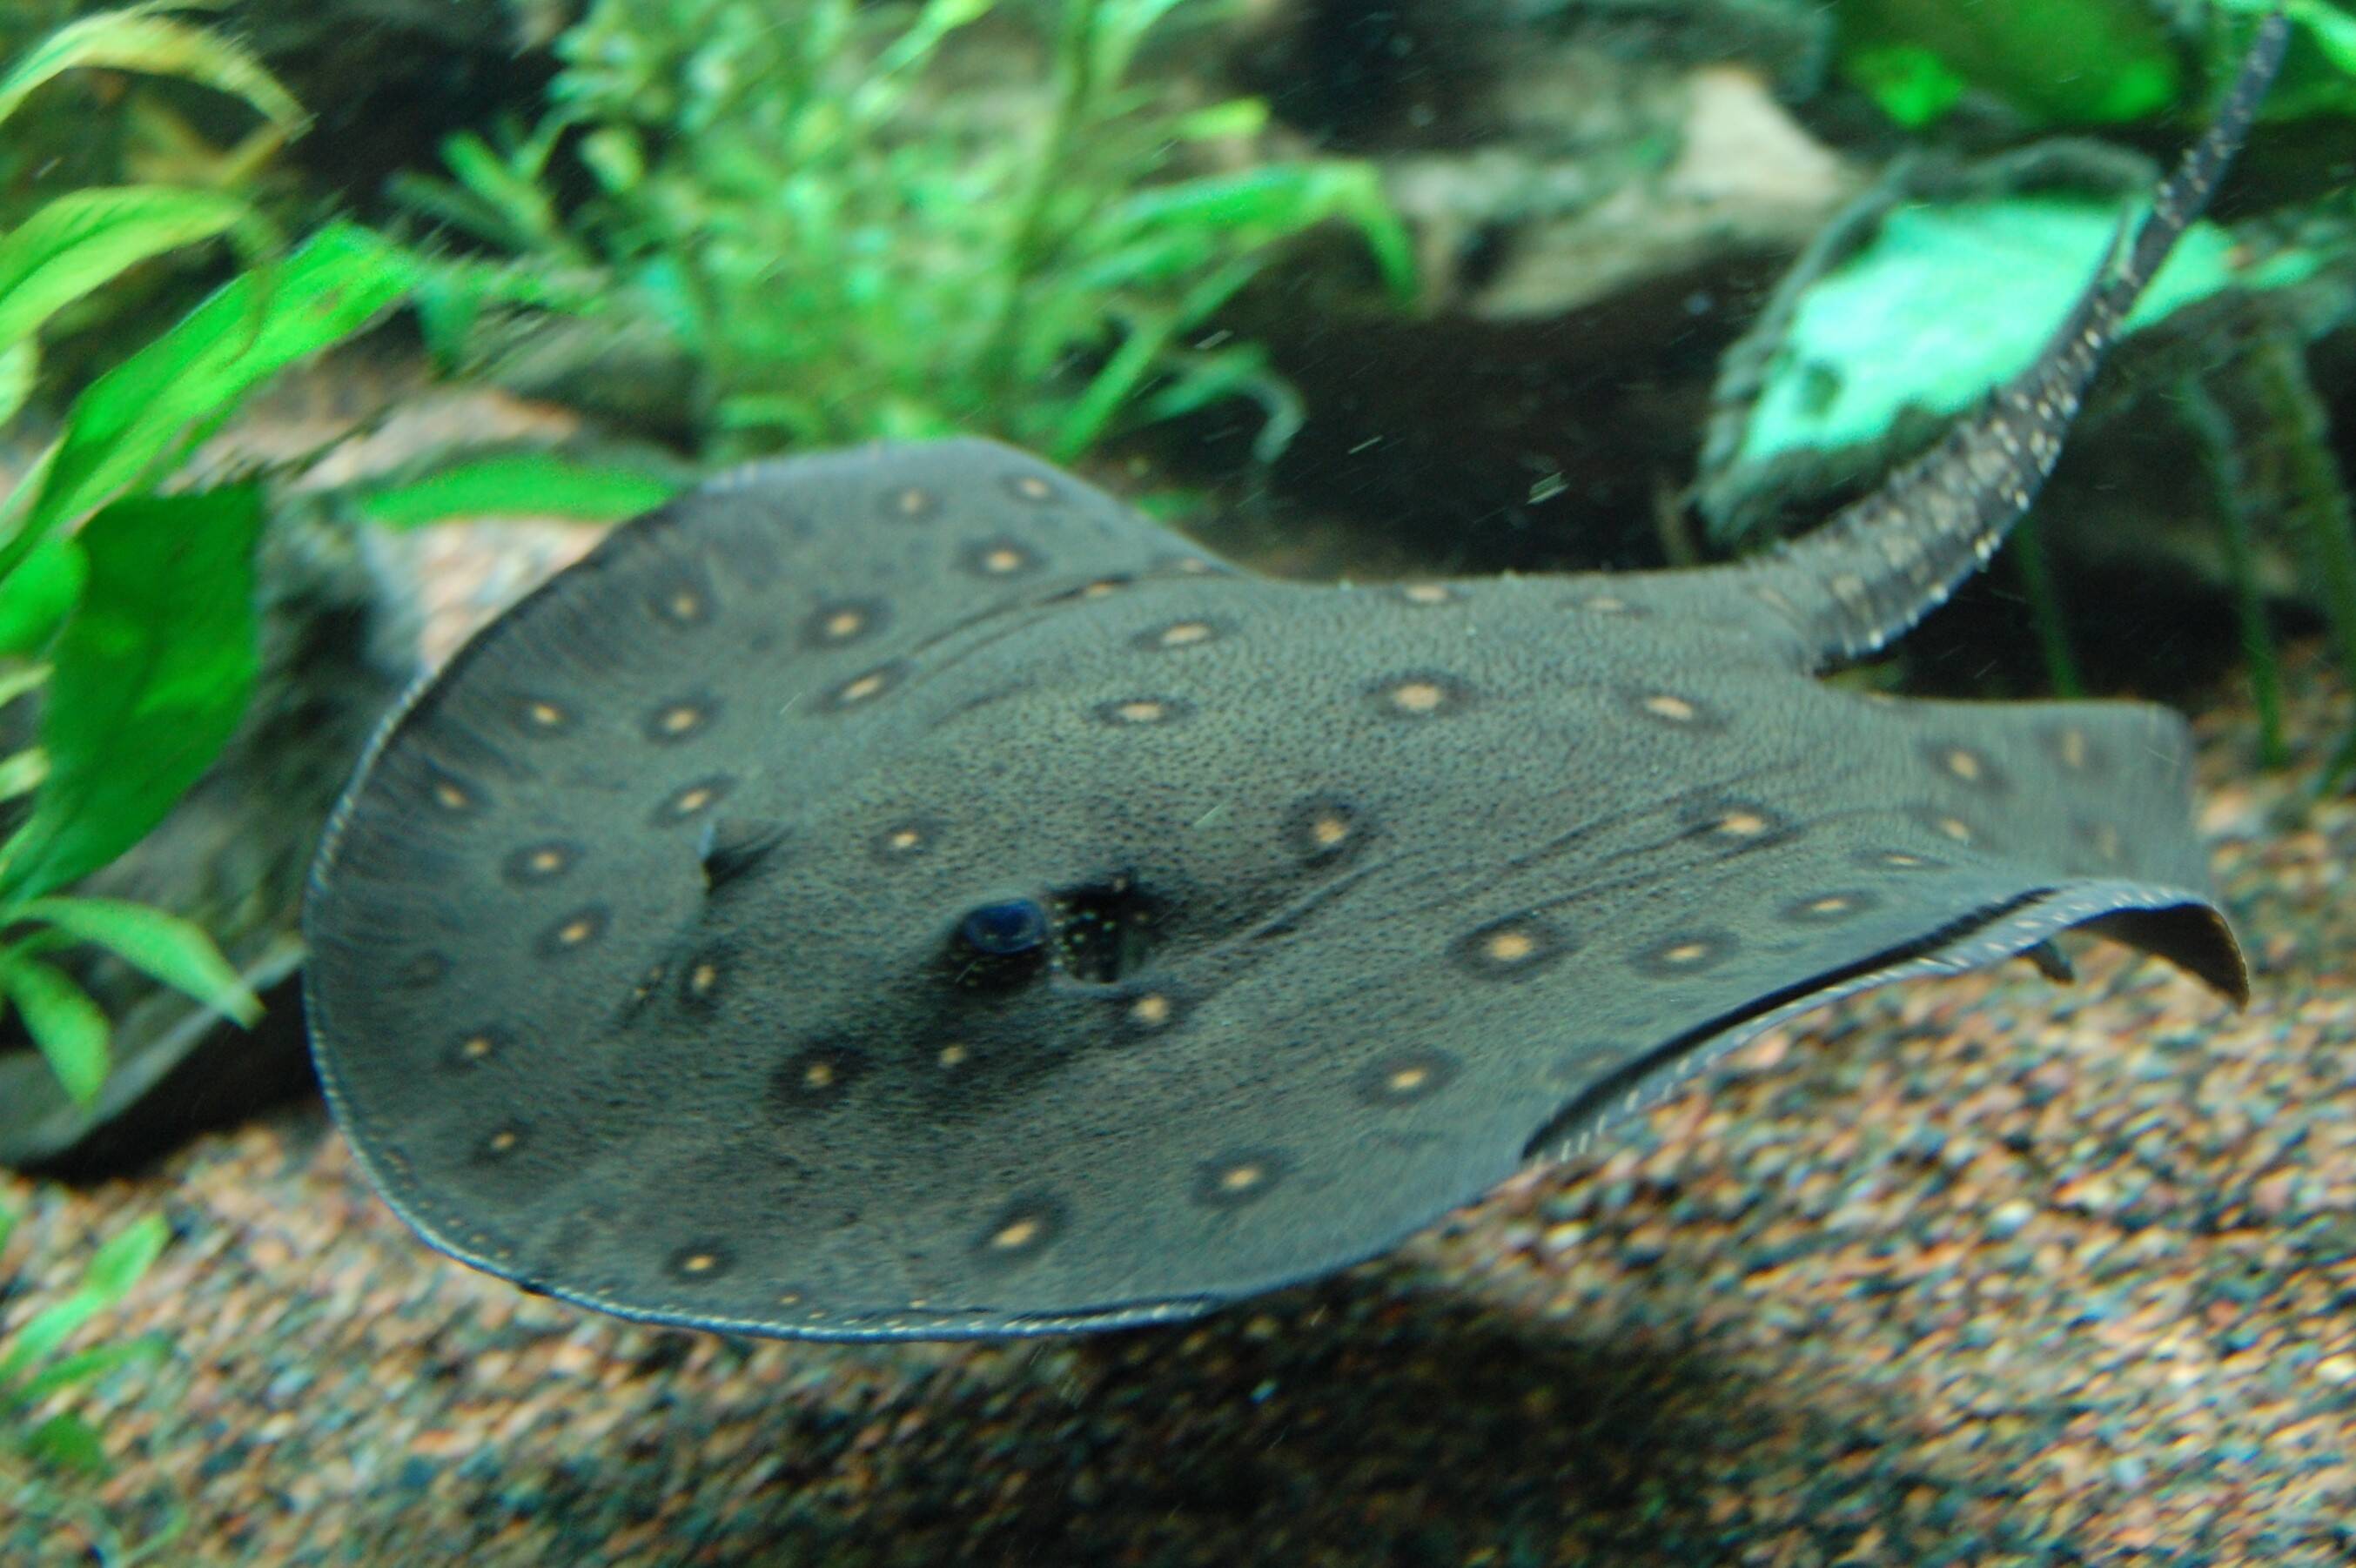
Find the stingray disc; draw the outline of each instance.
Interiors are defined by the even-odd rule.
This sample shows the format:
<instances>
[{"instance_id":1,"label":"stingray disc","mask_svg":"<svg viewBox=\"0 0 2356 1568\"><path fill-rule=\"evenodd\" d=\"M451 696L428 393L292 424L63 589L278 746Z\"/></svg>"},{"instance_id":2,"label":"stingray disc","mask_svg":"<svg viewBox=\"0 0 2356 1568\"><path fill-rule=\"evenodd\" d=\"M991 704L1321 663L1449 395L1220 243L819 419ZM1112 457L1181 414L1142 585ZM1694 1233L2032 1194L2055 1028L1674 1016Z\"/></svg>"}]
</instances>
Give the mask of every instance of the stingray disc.
<instances>
[{"instance_id":1,"label":"stingray disc","mask_svg":"<svg viewBox=\"0 0 2356 1568\"><path fill-rule=\"evenodd\" d=\"M1071 478L1003 447L958 443L798 459L749 470L629 525L480 635L388 726L322 851L307 916L316 1049L337 1117L391 1202L435 1246L530 1287L634 1317L747 1332L853 1338L1040 1331L1180 1317L1371 1254L1787 1013L1882 979L1989 962L2092 919L2239 984L2188 829L2182 724L2156 709L1876 702L1814 682L1714 573L1466 581L1359 591L1282 584L1228 571Z\"/></svg>"}]
</instances>

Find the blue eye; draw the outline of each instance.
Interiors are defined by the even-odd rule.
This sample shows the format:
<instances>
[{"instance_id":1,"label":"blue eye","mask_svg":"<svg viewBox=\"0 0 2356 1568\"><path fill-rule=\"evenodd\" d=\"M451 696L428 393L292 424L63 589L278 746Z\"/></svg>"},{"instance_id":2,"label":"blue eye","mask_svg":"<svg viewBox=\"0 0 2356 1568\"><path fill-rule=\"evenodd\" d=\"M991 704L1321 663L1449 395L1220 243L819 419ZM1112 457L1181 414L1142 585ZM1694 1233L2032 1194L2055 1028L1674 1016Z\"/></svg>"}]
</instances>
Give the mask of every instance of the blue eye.
<instances>
[{"instance_id":1,"label":"blue eye","mask_svg":"<svg viewBox=\"0 0 2356 1568\"><path fill-rule=\"evenodd\" d=\"M995 956L1012 955L1028 952L1043 944L1047 933L1046 912L1033 899L1016 899L978 907L967 915L959 927L961 939L976 952Z\"/></svg>"}]
</instances>

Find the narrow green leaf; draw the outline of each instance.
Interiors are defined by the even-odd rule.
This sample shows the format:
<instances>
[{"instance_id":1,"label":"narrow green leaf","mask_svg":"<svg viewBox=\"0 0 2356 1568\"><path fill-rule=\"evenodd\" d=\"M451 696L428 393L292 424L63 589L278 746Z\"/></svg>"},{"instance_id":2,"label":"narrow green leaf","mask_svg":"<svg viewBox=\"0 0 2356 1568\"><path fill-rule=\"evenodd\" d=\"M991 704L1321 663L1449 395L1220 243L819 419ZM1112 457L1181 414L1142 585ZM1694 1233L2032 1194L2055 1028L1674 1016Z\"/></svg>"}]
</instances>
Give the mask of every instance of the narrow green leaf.
<instances>
[{"instance_id":1,"label":"narrow green leaf","mask_svg":"<svg viewBox=\"0 0 2356 1568\"><path fill-rule=\"evenodd\" d=\"M8 1242L13 1234L20 1217L18 1211L11 1205L0 1204L0 1253L4 1253Z\"/></svg>"},{"instance_id":2,"label":"narrow green leaf","mask_svg":"<svg viewBox=\"0 0 2356 1568\"><path fill-rule=\"evenodd\" d=\"M37 343L28 338L21 340L0 351L0 426L4 426L15 418L29 399L38 373L39 355Z\"/></svg>"},{"instance_id":3,"label":"narrow green leaf","mask_svg":"<svg viewBox=\"0 0 2356 1568\"><path fill-rule=\"evenodd\" d=\"M105 1471L107 1464L98 1434L83 1420L71 1413L60 1413L42 1422L21 1439L21 1450L30 1458L41 1464L94 1474Z\"/></svg>"},{"instance_id":4,"label":"narrow green leaf","mask_svg":"<svg viewBox=\"0 0 2356 1568\"><path fill-rule=\"evenodd\" d=\"M92 1317L120 1302L150 1267L168 1240L168 1228L161 1216L151 1213L102 1243L73 1292L39 1312L13 1334L0 1360L0 1394L12 1403L25 1399L20 1381L30 1369L48 1363L56 1351Z\"/></svg>"},{"instance_id":5,"label":"narrow green leaf","mask_svg":"<svg viewBox=\"0 0 2356 1568\"><path fill-rule=\"evenodd\" d=\"M548 452L502 454L455 464L424 479L370 492L358 499L361 515L380 525L404 528L455 517L495 516L562 517L595 521L617 519L651 508L674 496L678 486L656 475L626 466L577 463Z\"/></svg>"},{"instance_id":6,"label":"narrow green leaf","mask_svg":"<svg viewBox=\"0 0 2356 1568\"><path fill-rule=\"evenodd\" d=\"M161 1253L169 1238L169 1228L161 1215L149 1213L112 1237L96 1251L79 1288L94 1296L102 1308L114 1306L136 1285Z\"/></svg>"},{"instance_id":7,"label":"narrow green leaf","mask_svg":"<svg viewBox=\"0 0 2356 1568\"><path fill-rule=\"evenodd\" d=\"M239 98L291 133L300 129L306 119L298 102L251 53L212 32L152 13L152 7L137 6L91 16L59 28L31 48L0 80L0 123L7 120L34 91L68 70L84 68L109 69L174 77L193 81Z\"/></svg>"},{"instance_id":8,"label":"narrow green leaf","mask_svg":"<svg viewBox=\"0 0 2356 1568\"><path fill-rule=\"evenodd\" d=\"M71 538L60 536L47 539L23 558L17 568L0 581L0 657L31 657L44 651L80 599L87 575L87 560L80 545Z\"/></svg>"},{"instance_id":9,"label":"narrow green leaf","mask_svg":"<svg viewBox=\"0 0 2356 1568\"><path fill-rule=\"evenodd\" d=\"M51 897L32 900L15 910L15 918L41 921L76 939L105 948L127 964L250 1028L261 1018L262 1006L203 930L184 919L147 905L114 899Z\"/></svg>"},{"instance_id":10,"label":"narrow green leaf","mask_svg":"<svg viewBox=\"0 0 2356 1568\"><path fill-rule=\"evenodd\" d=\"M81 989L58 969L31 958L15 955L0 969L0 987L17 1008L29 1035L70 1097L84 1106L93 1102L109 1071L109 1025L103 1013ZM10 1371L9 1361L0 1360L0 1379Z\"/></svg>"},{"instance_id":11,"label":"narrow green leaf","mask_svg":"<svg viewBox=\"0 0 2356 1568\"><path fill-rule=\"evenodd\" d=\"M127 1365L157 1362L167 1354L167 1344L160 1336L151 1334L94 1347L54 1360L26 1381L15 1396L25 1405L31 1405L64 1389L93 1381Z\"/></svg>"},{"instance_id":12,"label":"narrow green leaf","mask_svg":"<svg viewBox=\"0 0 2356 1568\"><path fill-rule=\"evenodd\" d=\"M36 747L26 749L0 759L0 801L17 799L37 788L48 773L47 755Z\"/></svg>"},{"instance_id":13,"label":"narrow green leaf","mask_svg":"<svg viewBox=\"0 0 2356 1568\"><path fill-rule=\"evenodd\" d=\"M75 191L50 200L0 240L0 349L32 336L54 313L142 261L166 251L217 237L250 220L250 209L242 200L211 192L155 186L127 186Z\"/></svg>"},{"instance_id":14,"label":"narrow green leaf","mask_svg":"<svg viewBox=\"0 0 2356 1568\"><path fill-rule=\"evenodd\" d=\"M356 226L336 223L321 228L276 265L244 274L217 291L173 328L89 386L68 412L63 438L16 532L0 546L0 575L60 522L83 514L209 435L254 388L286 367L349 337L400 298L413 280L414 265L401 249Z\"/></svg>"},{"instance_id":15,"label":"narrow green leaf","mask_svg":"<svg viewBox=\"0 0 2356 1568\"><path fill-rule=\"evenodd\" d=\"M53 672L39 737L51 766L24 827L0 851L0 897L28 899L70 884L111 860L153 827L209 764L243 715L256 673L253 552L262 517L256 488L241 485L197 494L123 500L102 511L77 536L90 565L82 598L51 647Z\"/></svg>"}]
</instances>

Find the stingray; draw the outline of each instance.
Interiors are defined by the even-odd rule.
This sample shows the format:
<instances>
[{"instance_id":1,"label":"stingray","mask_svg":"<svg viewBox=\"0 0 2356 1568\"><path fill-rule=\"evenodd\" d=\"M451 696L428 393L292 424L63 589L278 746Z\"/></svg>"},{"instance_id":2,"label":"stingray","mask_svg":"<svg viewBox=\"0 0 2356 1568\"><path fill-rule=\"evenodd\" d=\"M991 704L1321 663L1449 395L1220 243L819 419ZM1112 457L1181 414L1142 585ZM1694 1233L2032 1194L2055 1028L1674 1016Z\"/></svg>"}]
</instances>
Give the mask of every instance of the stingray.
<instances>
[{"instance_id":1,"label":"stingray","mask_svg":"<svg viewBox=\"0 0 2356 1568\"><path fill-rule=\"evenodd\" d=\"M1064 472L983 440L879 446L755 464L630 523L482 632L385 725L318 853L306 909L309 1021L328 1101L367 1174L427 1243L530 1289L633 1318L746 1334L846 1339L1036 1334L1177 1319L1370 1257L1537 1159L1575 1150L1762 1029L1862 988L2028 956L2058 972L2057 933L2080 927L2161 956L2237 1000L2246 975L2190 827L2187 727L2147 705L1887 700L1811 678L1883 647L1980 566L2032 500L2109 338L2236 148L2283 47L2271 19L2222 106L2037 362L1877 491L1779 553L1701 570L1340 587L1273 581L1223 563Z\"/></svg>"}]
</instances>

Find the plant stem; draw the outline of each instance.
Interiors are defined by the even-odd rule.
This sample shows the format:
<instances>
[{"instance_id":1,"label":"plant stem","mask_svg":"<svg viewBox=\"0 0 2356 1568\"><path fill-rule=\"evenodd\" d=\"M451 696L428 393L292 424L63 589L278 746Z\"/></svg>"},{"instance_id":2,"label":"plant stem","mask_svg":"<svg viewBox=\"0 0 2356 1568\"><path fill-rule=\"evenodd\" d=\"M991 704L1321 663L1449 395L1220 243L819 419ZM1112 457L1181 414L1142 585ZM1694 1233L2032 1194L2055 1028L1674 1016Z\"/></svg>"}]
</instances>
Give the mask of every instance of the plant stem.
<instances>
[{"instance_id":1,"label":"plant stem","mask_svg":"<svg viewBox=\"0 0 2356 1568\"><path fill-rule=\"evenodd\" d=\"M2284 732L2280 673L2258 571L2252 521L2253 503L2250 478L2240 456L2238 433L2232 417L2195 378L2186 378L2178 388L2177 402L2198 443L2200 456L2213 486L2258 728L2258 754L2262 766L2279 770L2290 760Z\"/></svg>"}]
</instances>

